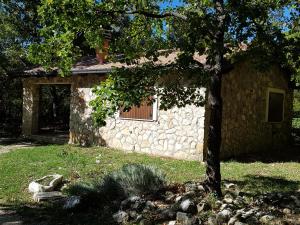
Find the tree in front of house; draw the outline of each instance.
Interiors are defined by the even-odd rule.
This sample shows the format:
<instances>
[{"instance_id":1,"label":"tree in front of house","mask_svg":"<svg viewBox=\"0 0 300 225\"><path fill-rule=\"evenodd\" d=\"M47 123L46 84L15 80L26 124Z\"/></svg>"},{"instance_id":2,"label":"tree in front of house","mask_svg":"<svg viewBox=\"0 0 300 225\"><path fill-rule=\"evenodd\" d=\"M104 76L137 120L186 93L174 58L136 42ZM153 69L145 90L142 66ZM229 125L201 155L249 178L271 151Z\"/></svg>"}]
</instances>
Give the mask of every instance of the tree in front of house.
<instances>
[{"instance_id":1,"label":"tree in front of house","mask_svg":"<svg viewBox=\"0 0 300 225\"><path fill-rule=\"evenodd\" d=\"M20 73L26 66L31 65L27 59L27 52L29 44L37 41L39 36L37 31L38 27L37 22L37 7L40 1L38 0L0 0L0 81L0 130L3 125L5 132L18 134L22 119L22 85Z\"/></svg>"},{"instance_id":2,"label":"tree in front of house","mask_svg":"<svg viewBox=\"0 0 300 225\"><path fill-rule=\"evenodd\" d=\"M100 1L84 0L80 1L70 0L43 0L39 10L40 22L42 26L40 34L43 38L43 42L38 45L31 45L31 57L35 63L41 64L47 68L58 66L63 74L67 74L74 62L79 59L82 52L80 47L76 42L79 36L84 37L82 41L92 48L102 48L106 31L111 34L110 47L110 60L120 60L129 65L136 65L129 70L124 68L114 70L103 83L95 90L96 98L92 103L95 121L99 124L104 125L106 116L113 116L115 112L121 108L128 110L134 105L138 105L150 96L157 95L160 99L162 110L175 106L182 107L189 104L203 105L203 98L197 90L199 86L207 85L208 89L208 104L211 114L209 122L207 153L206 187L208 191L221 195L221 180L219 155L221 143L221 124L222 106L221 89L222 75L238 60L244 57L250 58L255 66L261 69L266 69L271 63L278 63L296 73L300 71L294 67L300 64L296 54L298 39L295 27L300 27L296 19L299 14L299 2L295 0L193 0L184 0L183 6L172 7L172 1L150 0L106 0ZM156 64L159 56L172 53L177 52L177 60L167 65ZM207 64L203 65L194 60L194 55L206 55ZM186 81L185 72L189 71L189 83L183 88L182 83ZM240 51L241 44L247 46L247 51ZM147 59L145 63L138 64L140 57ZM170 77L171 72L176 70L176 76Z\"/></svg>"}]
</instances>

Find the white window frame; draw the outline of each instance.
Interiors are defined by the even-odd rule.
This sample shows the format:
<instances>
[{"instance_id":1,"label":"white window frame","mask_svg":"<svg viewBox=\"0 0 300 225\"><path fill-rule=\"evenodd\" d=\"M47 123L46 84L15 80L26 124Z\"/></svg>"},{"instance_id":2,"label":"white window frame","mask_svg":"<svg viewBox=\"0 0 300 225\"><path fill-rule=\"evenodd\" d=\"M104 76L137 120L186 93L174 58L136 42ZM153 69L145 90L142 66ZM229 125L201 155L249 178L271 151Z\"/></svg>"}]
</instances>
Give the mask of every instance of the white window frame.
<instances>
[{"instance_id":1,"label":"white window frame","mask_svg":"<svg viewBox=\"0 0 300 225\"><path fill-rule=\"evenodd\" d=\"M284 89L274 88L269 88L267 89L266 100L266 109L265 118L265 122L270 123L280 123L284 121L285 109L285 101L286 93ZM276 93L283 94L283 101L282 120L278 122L270 122L268 116L269 118L269 101L270 93Z\"/></svg>"}]
</instances>

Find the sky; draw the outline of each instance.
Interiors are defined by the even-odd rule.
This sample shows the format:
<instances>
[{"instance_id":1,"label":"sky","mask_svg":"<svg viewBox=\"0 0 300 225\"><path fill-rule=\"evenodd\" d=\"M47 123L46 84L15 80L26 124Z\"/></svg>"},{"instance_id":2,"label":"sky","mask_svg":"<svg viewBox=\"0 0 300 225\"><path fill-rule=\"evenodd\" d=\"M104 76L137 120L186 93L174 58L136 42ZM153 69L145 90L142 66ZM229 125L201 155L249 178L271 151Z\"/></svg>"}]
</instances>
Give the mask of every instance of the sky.
<instances>
[{"instance_id":1,"label":"sky","mask_svg":"<svg viewBox=\"0 0 300 225\"><path fill-rule=\"evenodd\" d=\"M174 7L183 5L183 4L182 0L174 0L170 3L162 3L161 7L164 8L169 7L167 6L171 6Z\"/></svg>"}]
</instances>

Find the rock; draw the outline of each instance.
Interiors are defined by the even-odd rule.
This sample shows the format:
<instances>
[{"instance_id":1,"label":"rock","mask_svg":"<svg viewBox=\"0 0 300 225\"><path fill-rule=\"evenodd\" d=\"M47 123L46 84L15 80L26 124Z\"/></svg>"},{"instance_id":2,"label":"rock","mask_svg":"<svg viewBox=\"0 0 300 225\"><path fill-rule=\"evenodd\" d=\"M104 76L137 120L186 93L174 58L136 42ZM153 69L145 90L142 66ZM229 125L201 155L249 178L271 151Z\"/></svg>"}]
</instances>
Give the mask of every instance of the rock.
<instances>
[{"instance_id":1,"label":"rock","mask_svg":"<svg viewBox=\"0 0 300 225\"><path fill-rule=\"evenodd\" d=\"M274 218L274 216L269 215L266 215L262 216L259 220L259 222L263 223L261 224L266 224L270 223L270 220L271 222Z\"/></svg>"},{"instance_id":2,"label":"rock","mask_svg":"<svg viewBox=\"0 0 300 225\"><path fill-rule=\"evenodd\" d=\"M157 207L153 202L148 200L145 204L145 207L148 209L156 209Z\"/></svg>"},{"instance_id":3,"label":"rock","mask_svg":"<svg viewBox=\"0 0 300 225\"><path fill-rule=\"evenodd\" d=\"M235 225L248 225L245 223L243 223L239 221L238 221L233 224Z\"/></svg>"},{"instance_id":4,"label":"rock","mask_svg":"<svg viewBox=\"0 0 300 225\"><path fill-rule=\"evenodd\" d=\"M166 192L165 196L166 194L165 198L167 202L173 202L175 200L176 196L176 195L171 192L167 191L169 192Z\"/></svg>"},{"instance_id":5,"label":"rock","mask_svg":"<svg viewBox=\"0 0 300 225\"><path fill-rule=\"evenodd\" d=\"M225 183L225 188L228 189L236 189L236 185L232 183Z\"/></svg>"},{"instance_id":6,"label":"rock","mask_svg":"<svg viewBox=\"0 0 300 225\"><path fill-rule=\"evenodd\" d=\"M56 192L56 191L54 192L38 192L33 195L33 200L37 202L46 201L53 201L58 200L66 197L60 192Z\"/></svg>"},{"instance_id":7,"label":"rock","mask_svg":"<svg viewBox=\"0 0 300 225\"><path fill-rule=\"evenodd\" d=\"M293 199L297 207L300 207L300 201L296 196L292 195L291 198L292 199Z\"/></svg>"},{"instance_id":8,"label":"rock","mask_svg":"<svg viewBox=\"0 0 300 225\"><path fill-rule=\"evenodd\" d=\"M228 222L228 225L234 225L238 220L239 219L235 216L231 218L230 218Z\"/></svg>"},{"instance_id":9,"label":"rock","mask_svg":"<svg viewBox=\"0 0 300 225\"><path fill-rule=\"evenodd\" d=\"M45 176L39 179L35 180L30 183L28 188L30 193L46 192L50 192L55 190L62 184L63 180L63 176L58 174L53 174L55 175L51 175ZM51 177L53 178L49 183L48 185L43 185L39 183Z\"/></svg>"},{"instance_id":10,"label":"rock","mask_svg":"<svg viewBox=\"0 0 300 225\"><path fill-rule=\"evenodd\" d=\"M229 208L230 205L228 204L222 204L219 209L221 211L227 208Z\"/></svg>"},{"instance_id":11,"label":"rock","mask_svg":"<svg viewBox=\"0 0 300 225\"><path fill-rule=\"evenodd\" d=\"M283 211L284 214L291 214L292 212L292 210L288 208L284 208Z\"/></svg>"},{"instance_id":12,"label":"rock","mask_svg":"<svg viewBox=\"0 0 300 225\"><path fill-rule=\"evenodd\" d=\"M194 202L193 202L189 199L187 199L185 200L180 203L180 207L182 211L186 212L190 212L192 213L196 211L196 208Z\"/></svg>"},{"instance_id":13,"label":"rock","mask_svg":"<svg viewBox=\"0 0 300 225\"><path fill-rule=\"evenodd\" d=\"M142 211L145 206L145 204L146 204L144 200L137 200L139 201L135 201L131 206L131 208L138 211Z\"/></svg>"},{"instance_id":14,"label":"rock","mask_svg":"<svg viewBox=\"0 0 300 225\"><path fill-rule=\"evenodd\" d=\"M218 225L217 220L215 216L210 216L207 221L207 225L217 225L217 223Z\"/></svg>"},{"instance_id":15,"label":"rock","mask_svg":"<svg viewBox=\"0 0 300 225\"><path fill-rule=\"evenodd\" d=\"M189 217L187 213L179 212L177 212L176 217L176 222L181 225L193 225L197 224L198 220L195 218L193 218Z\"/></svg>"},{"instance_id":16,"label":"rock","mask_svg":"<svg viewBox=\"0 0 300 225\"><path fill-rule=\"evenodd\" d=\"M201 203L197 204L197 212L199 213L205 211L207 211L211 209L211 206L206 202L199 202Z\"/></svg>"},{"instance_id":17,"label":"rock","mask_svg":"<svg viewBox=\"0 0 300 225\"><path fill-rule=\"evenodd\" d=\"M135 219L137 218L138 214L137 212L133 210L134 211L129 211L128 214L130 217L130 218Z\"/></svg>"},{"instance_id":18,"label":"rock","mask_svg":"<svg viewBox=\"0 0 300 225\"><path fill-rule=\"evenodd\" d=\"M130 208L132 208L136 209L142 206L141 204L144 204L144 202L142 202L140 197L138 196L132 196L126 199L121 202L121 208L122 210Z\"/></svg>"},{"instance_id":19,"label":"rock","mask_svg":"<svg viewBox=\"0 0 300 225\"><path fill-rule=\"evenodd\" d=\"M233 204L239 208L243 207L245 204L244 200L241 196L237 196L237 197L233 202Z\"/></svg>"},{"instance_id":20,"label":"rock","mask_svg":"<svg viewBox=\"0 0 300 225\"><path fill-rule=\"evenodd\" d=\"M223 202L227 203L228 204L234 203L233 202L233 198L230 194L226 194L224 197Z\"/></svg>"},{"instance_id":21,"label":"rock","mask_svg":"<svg viewBox=\"0 0 300 225\"><path fill-rule=\"evenodd\" d=\"M128 201L133 203L134 202L141 200L141 197L137 196L132 196L128 198Z\"/></svg>"},{"instance_id":22,"label":"rock","mask_svg":"<svg viewBox=\"0 0 300 225\"><path fill-rule=\"evenodd\" d=\"M120 224L126 224L128 221L129 217L127 213L123 211L118 211L117 213L113 214L113 217L114 221Z\"/></svg>"},{"instance_id":23,"label":"rock","mask_svg":"<svg viewBox=\"0 0 300 225\"><path fill-rule=\"evenodd\" d=\"M80 204L80 196L72 196L68 198L67 199L63 207L65 209L71 209L75 207L79 204Z\"/></svg>"},{"instance_id":24,"label":"rock","mask_svg":"<svg viewBox=\"0 0 300 225\"><path fill-rule=\"evenodd\" d=\"M223 211L219 212L216 216L217 222L221 224L222 224L228 221L232 214L231 210L225 209Z\"/></svg>"},{"instance_id":25,"label":"rock","mask_svg":"<svg viewBox=\"0 0 300 225\"><path fill-rule=\"evenodd\" d=\"M179 224L180 223L183 221L187 221L189 218L187 215L187 213L179 212L177 212L176 216L176 220Z\"/></svg>"},{"instance_id":26,"label":"rock","mask_svg":"<svg viewBox=\"0 0 300 225\"><path fill-rule=\"evenodd\" d=\"M185 190L186 192L195 191L197 190L197 184L192 182L189 182L185 183Z\"/></svg>"},{"instance_id":27,"label":"rock","mask_svg":"<svg viewBox=\"0 0 300 225\"><path fill-rule=\"evenodd\" d=\"M183 196L178 196L175 198L175 202L177 202L181 201L182 197Z\"/></svg>"},{"instance_id":28,"label":"rock","mask_svg":"<svg viewBox=\"0 0 300 225\"><path fill-rule=\"evenodd\" d=\"M161 215L162 216L164 220L175 219L176 215L176 212L173 210L169 208L167 209L162 210Z\"/></svg>"},{"instance_id":29,"label":"rock","mask_svg":"<svg viewBox=\"0 0 300 225\"><path fill-rule=\"evenodd\" d=\"M215 200L214 207L214 208L219 209L222 205L223 204L222 201L218 200L216 202Z\"/></svg>"},{"instance_id":30,"label":"rock","mask_svg":"<svg viewBox=\"0 0 300 225\"><path fill-rule=\"evenodd\" d=\"M43 185L40 184L34 181L30 183L28 188L29 190L29 192L34 193L43 192L44 190Z\"/></svg>"},{"instance_id":31,"label":"rock","mask_svg":"<svg viewBox=\"0 0 300 225\"><path fill-rule=\"evenodd\" d=\"M197 188L197 190L201 192L205 192L205 189L203 185L198 185Z\"/></svg>"},{"instance_id":32,"label":"rock","mask_svg":"<svg viewBox=\"0 0 300 225\"><path fill-rule=\"evenodd\" d=\"M258 220L255 216L251 216L247 218L245 222L248 224L258 224Z\"/></svg>"},{"instance_id":33,"label":"rock","mask_svg":"<svg viewBox=\"0 0 300 225\"><path fill-rule=\"evenodd\" d=\"M250 210L244 213L242 213L242 218L246 219L249 218L249 217L254 215L255 213L255 209L250 209Z\"/></svg>"},{"instance_id":34,"label":"rock","mask_svg":"<svg viewBox=\"0 0 300 225\"><path fill-rule=\"evenodd\" d=\"M167 225L176 225L176 221L169 221Z\"/></svg>"}]
</instances>

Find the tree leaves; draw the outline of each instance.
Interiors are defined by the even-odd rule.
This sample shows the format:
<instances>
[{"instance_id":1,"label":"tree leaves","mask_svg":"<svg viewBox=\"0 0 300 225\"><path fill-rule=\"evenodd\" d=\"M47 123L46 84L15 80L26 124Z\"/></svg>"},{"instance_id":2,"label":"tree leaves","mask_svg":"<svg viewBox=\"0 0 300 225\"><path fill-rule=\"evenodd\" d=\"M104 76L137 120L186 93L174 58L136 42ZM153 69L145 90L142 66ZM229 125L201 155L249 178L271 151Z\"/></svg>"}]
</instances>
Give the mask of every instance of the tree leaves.
<instances>
[{"instance_id":1,"label":"tree leaves","mask_svg":"<svg viewBox=\"0 0 300 225\"><path fill-rule=\"evenodd\" d=\"M171 2L159 0L143 0L139 1L123 0L84 1L66 0L53 1L43 0L38 12L42 26L40 32L42 39L41 43L31 46L30 55L33 62L40 64L47 68L59 67L62 74L68 75L73 63L86 53L80 44L74 44L80 35L91 49L101 46L105 37L105 32L109 31L111 35L110 48L110 60L119 61L122 54L122 62L132 66L138 64L143 57L151 62L133 69L119 69L109 75L109 79L95 89L96 99L93 103L95 119L103 122L106 116L113 116L115 111L122 107L128 108L133 105L138 105L140 101L154 94L159 95L163 101L162 107L166 108L188 104L202 104L203 99L196 97L197 87L205 85L210 69L214 69L213 50L219 43L214 43L214 36L218 29L218 19L214 6L214 1L208 0L186 0L184 6L160 8L160 4ZM227 63L234 63L246 55L250 55L254 64L262 68L266 68L272 64L277 63L293 72L296 81L299 73L299 58L297 54L299 43L299 3L294 0L230 0L225 2L225 42L224 53ZM172 65L164 66L156 66L159 56L168 55L167 51L161 49L175 51L179 53ZM183 72L192 68L197 68L190 77L195 77L182 89ZM193 58L195 54L206 54L209 63L205 65L196 62ZM178 73L170 83L157 81L170 80L171 71ZM247 51L240 51L241 43L247 46ZM153 87L161 85L163 89Z\"/></svg>"}]
</instances>

